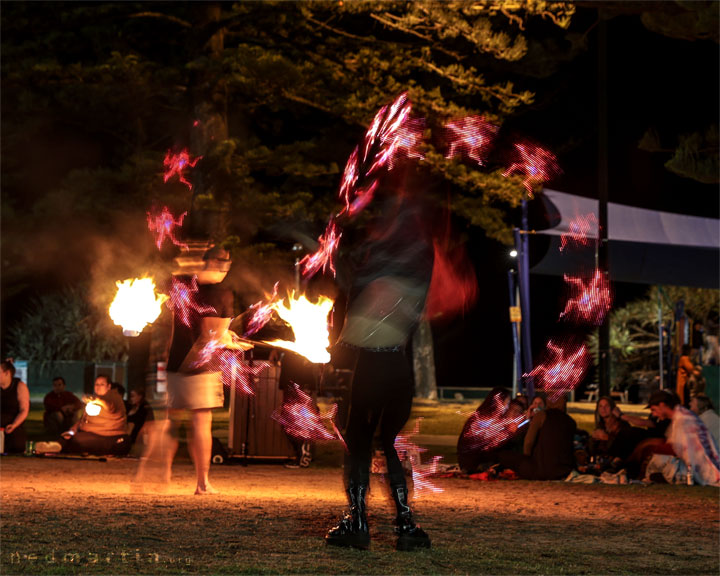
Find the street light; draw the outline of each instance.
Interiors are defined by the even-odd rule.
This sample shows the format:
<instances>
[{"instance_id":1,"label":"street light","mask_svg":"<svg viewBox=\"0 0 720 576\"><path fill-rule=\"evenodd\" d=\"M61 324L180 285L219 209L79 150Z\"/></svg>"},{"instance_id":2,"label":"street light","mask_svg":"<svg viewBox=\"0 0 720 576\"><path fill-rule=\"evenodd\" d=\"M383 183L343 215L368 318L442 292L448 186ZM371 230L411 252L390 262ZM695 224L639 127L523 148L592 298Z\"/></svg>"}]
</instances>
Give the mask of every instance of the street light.
<instances>
[{"instance_id":1,"label":"street light","mask_svg":"<svg viewBox=\"0 0 720 576\"><path fill-rule=\"evenodd\" d=\"M509 256L512 258L516 258L518 254L517 250L514 249L509 252Z\"/></svg>"},{"instance_id":2,"label":"street light","mask_svg":"<svg viewBox=\"0 0 720 576\"><path fill-rule=\"evenodd\" d=\"M299 243L295 243L292 248L292 252L296 254L295 259L294 265L295 283L295 290L299 295L300 289L300 273L299 269L300 265L300 252L304 249L303 245Z\"/></svg>"}]
</instances>

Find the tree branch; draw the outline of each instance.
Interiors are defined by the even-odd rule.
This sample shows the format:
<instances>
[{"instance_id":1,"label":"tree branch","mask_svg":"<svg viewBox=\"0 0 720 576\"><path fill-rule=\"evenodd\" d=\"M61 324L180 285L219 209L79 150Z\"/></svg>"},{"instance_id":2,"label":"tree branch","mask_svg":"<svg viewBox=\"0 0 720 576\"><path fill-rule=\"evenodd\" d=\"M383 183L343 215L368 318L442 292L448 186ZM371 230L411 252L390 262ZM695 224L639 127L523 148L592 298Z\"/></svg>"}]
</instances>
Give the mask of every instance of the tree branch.
<instances>
[{"instance_id":1,"label":"tree branch","mask_svg":"<svg viewBox=\"0 0 720 576\"><path fill-rule=\"evenodd\" d=\"M169 21L186 28L192 28L192 25L188 22L177 17L157 12L142 12L129 15L129 18L149 18L160 19Z\"/></svg>"}]
</instances>

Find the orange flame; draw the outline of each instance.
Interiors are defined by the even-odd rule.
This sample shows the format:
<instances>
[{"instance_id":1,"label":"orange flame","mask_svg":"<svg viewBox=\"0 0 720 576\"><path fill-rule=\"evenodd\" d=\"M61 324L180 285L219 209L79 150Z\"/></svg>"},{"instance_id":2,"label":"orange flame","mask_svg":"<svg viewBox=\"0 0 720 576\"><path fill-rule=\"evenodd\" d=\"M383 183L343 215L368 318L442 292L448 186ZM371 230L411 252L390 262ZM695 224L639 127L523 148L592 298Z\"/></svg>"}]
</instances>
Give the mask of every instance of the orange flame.
<instances>
[{"instance_id":1,"label":"orange flame","mask_svg":"<svg viewBox=\"0 0 720 576\"><path fill-rule=\"evenodd\" d=\"M328 315L333 306L333 300L321 295L316 303L310 302L303 294L296 298L294 291L287 299L290 305L286 306L284 300L275 302L271 305L280 318L292 328L296 341L273 340L268 344L293 351L303 356L313 363L326 363L330 361L330 355L327 349L329 345Z\"/></svg>"},{"instance_id":2,"label":"orange flame","mask_svg":"<svg viewBox=\"0 0 720 576\"><path fill-rule=\"evenodd\" d=\"M162 311L162 304L169 298L163 294L155 295L155 285L152 278L135 279L115 282L118 288L116 296L109 309L109 315L116 325L122 326L125 336L136 336L143 330L145 326L155 321Z\"/></svg>"}]
</instances>

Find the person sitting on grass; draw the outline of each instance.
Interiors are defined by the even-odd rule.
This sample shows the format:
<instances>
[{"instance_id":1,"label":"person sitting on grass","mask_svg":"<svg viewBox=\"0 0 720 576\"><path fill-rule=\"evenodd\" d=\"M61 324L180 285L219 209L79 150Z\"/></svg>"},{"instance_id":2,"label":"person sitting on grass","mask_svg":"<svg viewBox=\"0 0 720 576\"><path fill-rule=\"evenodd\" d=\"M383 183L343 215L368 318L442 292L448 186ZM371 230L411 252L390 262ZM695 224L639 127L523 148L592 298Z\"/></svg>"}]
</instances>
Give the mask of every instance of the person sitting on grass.
<instances>
[{"instance_id":1,"label":"person sitting on grass","mask_svg":"<svg viewBox=\"0 0 720 576\"><path fill-rule=\"evenodd\" d=\"M43 416L43 420L44 426L47 432L53 435L58 435L62 432L69 429L77 420L79 411L83 408L83 404L81 400L66 388L66 382L62 376L57 376L53 378L52 384L53 390L44 397L43 402L45 410Z\"/></svg>"},{"instance_id":2,"label":"person sitting on grass","mask_svg":"<svg viewBox=\"0 0 720 576\"><path fill-rule=\"evenodd\" d=\"M126 432L127 422L125 407L121 397L117 391L111 388L111 383L106 376L101 375L96 378L94 386L95 396L83 397L86 407L82 419L62 434L58 442L37 442L36 447L36 453L58 452L87 454L92 455L126 455L130 449L130 439Z\"/></svg>"},{"instance_id":3,"label":"person sitting on grass","mask_svg":"<svg viewBox=\"0 0 720 576\"><path fill-rule=\"evenodd\" d=\"M548 399L547 409L539 412L532 418L524 442L523 454L509 451L502 451L499 456L501 466L512 470L521 478L533 480L558 480L564 478L575 468L574 439L577 426L575 420L566 413L566 400L564 396L557 399Z\"/></svg>"},{"instance_id":4,"label":"person sitting on grass","mask_svg":"<svg viewBox=\"0 0 720 576\"><path fill-rule=\"evenodd\" d=\"M141 441L145 433L144 426L146 422L154 420L154 413L152 408L145 398L145 391L141 388L130 389L129 396L129 402L126 407L127 411L128 433L129 432L132 446L136 443L139 436L142 432Z\"/></svg>"},{"instance_id":5,"label":"person sitting on grass","mask_svg":"<svg viewBox=\"0 0 720 576\"><path fill-rule=\"evenodd\" d=\"M703 393L699 393L691 398L690 405L690 409L699 416L708 429L714 440L716 447L720 447L720 418L714 410L714 407L709 397Z\"/></svg>"},{"instance_id":6,"label":"person sitting on grass","mask_svg":"<svg viewBox=\"0 0 720 576\"><path fill-rule=\"evenodd\" d=\"M16 370L11 358L0 362L0 404L1 414L0 425L4 430L4 448L7 453L20 453L25 450L26 434L24 427L24 423L29 413L30 403L29 390L27 384L15 376Z\"/></svg>"},{"instance_id":7,"label":"person sitting on grass","mask_svg":"<svg viewBox=\"0 0 720 576\"><path fill-rule=\"evenodd\" d=\"M667 443L657 447L646 467L645 480L663 483L684 483L689 476L694 484L720 486L720 454L707 428L697 415L682 406L677 395L667 390L657 390L651 395L648 406L654 416L661 420L670 420L670 425L667 430Z\"/></svg>"}]
</instances>

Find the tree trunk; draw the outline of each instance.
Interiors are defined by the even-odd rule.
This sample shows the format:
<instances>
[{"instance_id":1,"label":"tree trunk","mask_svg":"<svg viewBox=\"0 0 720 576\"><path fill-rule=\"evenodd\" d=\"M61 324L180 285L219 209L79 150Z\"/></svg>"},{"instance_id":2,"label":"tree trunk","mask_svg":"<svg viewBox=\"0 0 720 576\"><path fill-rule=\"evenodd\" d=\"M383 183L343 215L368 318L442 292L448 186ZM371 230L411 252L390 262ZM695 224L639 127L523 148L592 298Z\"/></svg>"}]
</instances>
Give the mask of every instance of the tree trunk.
<instances>
[{"instance_id":1,"label":"tree trunk","mask_svg":"<svg viewBox=\"0 0 720 576\"><path fill-rule=\"evenodd\" d=\"M197 4L197 51L190 90L192 111L191 150L194 155L203 157L194 174L193 199L189 217L191 234L195 237L207 238L218 241L227 236L229 209L229 196L227 188L230 182L228 165L222 159L222 146L228 138L227 111L227 91L223 75L220 71L222 54L224 47L224 31L221 27L204 41L208 31L221 19L221 5L217 1ZM197 199L201 194L205 199L202 205L198 206Z\"/></svg>"},{"instance_id":2,"label":"tree trunk","mask_svg":"<svg viewBox=\"0 0 720 576\"><path fill-rule=\"evenodd\" d=\"M415 393L416 397L428 399L437 399L437 387L435 375L434 351L431 327L427 320L423 320L418 327L413 337L413 363L415 382Z\"/></svg>"}]
</instances>

